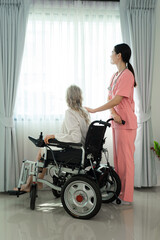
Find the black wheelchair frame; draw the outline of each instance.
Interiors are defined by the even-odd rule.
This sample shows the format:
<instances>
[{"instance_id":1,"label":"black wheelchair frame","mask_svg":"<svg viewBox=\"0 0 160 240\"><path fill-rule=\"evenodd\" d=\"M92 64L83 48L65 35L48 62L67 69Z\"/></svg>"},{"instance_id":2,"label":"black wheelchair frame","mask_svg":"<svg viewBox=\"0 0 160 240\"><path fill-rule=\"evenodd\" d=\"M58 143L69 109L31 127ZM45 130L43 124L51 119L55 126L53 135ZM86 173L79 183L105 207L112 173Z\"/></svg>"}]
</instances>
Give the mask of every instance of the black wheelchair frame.
<instances>
[{"instance_id":1,"label":"black wheelchair frame","mask_svg":"<svg viewBox=\"0 0 160 240\"><path fill-rule=\"evenodd\" d=\"M62 204L67 213L76 218L83 219L88 219L94 216L99 212L102 202L109 203L116 200L117 204L121 204L121 200L118 197L121 190L121 182L119 177L109 162L109 154L107 148L103 148L105 141L104 137L106 130L111 125L109 122L114 119L108 119L105 123L105 121L98 120L91 123L88 130L84 148L81 143L76 143L60 142L55 139L50 140L49 144L45 144L41 133L39 138L35 139L31 137L28 138L37 146L45 149L43 157L40 161L35 162L27 160L23 161L18 186L18 191L14 192L10 190L10 193L18 196L26 192L21 191L21 185L26 183L28 176L33 176L33 181L30 190L30 208L34 211L38 188L37 186L38 182L43 183L52 188L53 195L57 198L61 197ZM48 172L53 171L52 178L54 182L50 182L45 179L37 178L41 168L47 168ZM102 154L104 154L106 160L106 164L101 164ZM52 147L56 147L57 150L53 150Z\"/></svg>"}]
</instances>

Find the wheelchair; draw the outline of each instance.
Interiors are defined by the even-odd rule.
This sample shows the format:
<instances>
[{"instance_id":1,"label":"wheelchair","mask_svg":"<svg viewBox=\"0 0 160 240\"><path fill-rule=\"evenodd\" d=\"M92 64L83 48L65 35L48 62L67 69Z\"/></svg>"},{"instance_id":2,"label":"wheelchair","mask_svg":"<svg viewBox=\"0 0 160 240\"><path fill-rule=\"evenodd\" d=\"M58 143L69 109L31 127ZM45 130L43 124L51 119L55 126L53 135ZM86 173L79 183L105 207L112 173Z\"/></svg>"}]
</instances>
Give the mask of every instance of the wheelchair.
<instances>
[{"instance_id":1,"label":"wheelchair","mask_svg":"<svg viewBox=\"0 0 160 240\"><path fill-rule=\"evenodd\" d=\"M35 145L37 147L43 148L44 152L43 156L40 161L35 162L27 160L23 160L18 186L18 191L16 191L17 198L18 196L26 192L21 191L21 185L26 183L28 176L32 176L32 183L30 189L30 209L34 210L37 196L38 182L45 184L52 189L53 194L56 198L60 197L63 206L66 212L74 218L83 219L89 219L95 216L99 212L102 203L109 203L115 200L118 205L122 202L118 197L121 190L121 182L119 177L109 162L109 154L107 149L103 147L105 140L104 136L105 134L106 128L111 126L110 121L114 119L108 119L107 121L97 120L92 122L89 127L86 138L85 147L80 143L61 142L55 139L50 139L49 144L45 144L42 133L42 131L38 139L30 137L29 138ZM38 173L45 167L51 176L52 182L45 179L38 178ZM101 164L102 154L104 155L107 164Z\"/></svg>"}]
</instances>

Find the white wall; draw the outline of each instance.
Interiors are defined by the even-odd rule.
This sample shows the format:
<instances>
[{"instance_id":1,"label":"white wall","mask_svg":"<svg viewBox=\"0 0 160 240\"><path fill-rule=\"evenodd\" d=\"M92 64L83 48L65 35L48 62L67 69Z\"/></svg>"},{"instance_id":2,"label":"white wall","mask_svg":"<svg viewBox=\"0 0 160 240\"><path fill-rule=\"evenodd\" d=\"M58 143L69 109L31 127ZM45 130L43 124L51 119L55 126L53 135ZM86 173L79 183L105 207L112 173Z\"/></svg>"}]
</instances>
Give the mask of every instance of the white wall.
<instances>
[{"instance_id":1,"label":"white wall","mask_svg":"<svg viewBox=\"0 0 160 240\"><path fill-rule=\"evenodd\" d=\"M160 143L160 13L160 1L157 1L156 16L156 30L155 49L154 65L153 76L153 86L152 93L151 108L151 112L153 131L153 138ZM158 180L158 185L160 185L160 162L156 157L156 161Z\"/></svg>"}]
</instances>

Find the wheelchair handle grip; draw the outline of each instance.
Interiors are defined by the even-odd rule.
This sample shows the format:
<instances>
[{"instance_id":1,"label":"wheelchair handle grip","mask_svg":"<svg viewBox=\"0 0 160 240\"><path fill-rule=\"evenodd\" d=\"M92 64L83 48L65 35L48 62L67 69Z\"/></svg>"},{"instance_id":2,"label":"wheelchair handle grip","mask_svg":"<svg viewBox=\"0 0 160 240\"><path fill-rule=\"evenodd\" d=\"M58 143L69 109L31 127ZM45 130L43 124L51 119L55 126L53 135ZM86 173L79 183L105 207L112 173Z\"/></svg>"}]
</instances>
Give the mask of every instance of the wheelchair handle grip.
<instances>
[{"instance_id":1,"label":"wheelchair handle grip","mask_svg":"<svg viewBox=\"0 0 160 240\"><path fill-rule=\"evenodd\" d=\"M107 120L107 124L108 123L113 120L115 119L113 118L111 118ZM123 120L122 119L122 124L125 125L125 121Z\"/></svg>"}]
</instances>

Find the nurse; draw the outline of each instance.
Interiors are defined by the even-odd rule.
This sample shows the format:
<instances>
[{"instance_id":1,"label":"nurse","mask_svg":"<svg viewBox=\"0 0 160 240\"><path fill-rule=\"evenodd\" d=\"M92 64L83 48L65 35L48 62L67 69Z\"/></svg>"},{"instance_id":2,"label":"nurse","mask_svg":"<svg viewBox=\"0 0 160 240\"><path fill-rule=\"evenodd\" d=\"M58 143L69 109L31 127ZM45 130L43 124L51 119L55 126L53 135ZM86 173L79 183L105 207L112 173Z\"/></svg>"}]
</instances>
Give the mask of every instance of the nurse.
<instances>
[{"instance_id":1,"label":"nurse","mask_svg":"<svg viewBox=\"0 0 160 240\"><path fill-rule=\"evenodd\" d=\"M114 164L115 170L119 176L121 180L121 189L120 198L123 204L129 204L133 202L134 184L134 156L135 146L134 144L136 136L137 126L137 119L134 110L135 106L133 97L134 91L134 87L136 87L135 74L132 65L130 64L131 50L128 45L123 43L115 46L112 52L111 57L111 63L116 65L118 70L112 77L110 82L108 98L108 102L103 105L99 107L94 109L90 108L86 108L90 113L94 113L110 109L111 114L114 119L112 123L113 137L113 146ZM121 124L123 119L125 121L125 125Z\"/></svg>"}]
</instances>

